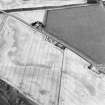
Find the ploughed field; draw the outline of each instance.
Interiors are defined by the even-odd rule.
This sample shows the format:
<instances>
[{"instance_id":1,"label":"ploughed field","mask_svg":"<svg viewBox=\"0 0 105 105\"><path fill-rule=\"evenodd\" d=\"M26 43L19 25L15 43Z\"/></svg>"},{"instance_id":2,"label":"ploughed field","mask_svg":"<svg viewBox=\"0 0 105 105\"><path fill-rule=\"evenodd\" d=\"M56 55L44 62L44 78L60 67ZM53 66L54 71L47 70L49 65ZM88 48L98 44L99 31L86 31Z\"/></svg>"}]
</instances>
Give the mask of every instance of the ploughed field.
<instances>
[{"instance_id":1,"label":"ploughed field","mask_svg":"<svg viewBox=\"0 0 105 105\"><path fill-rule=\"evenodd\" d=\"M82 6L78 6L72 7L69 6L64 9L64 8L59 9L55 10L49 10L48 13L46 21L46 25L45 30L57 38L65 43L70 47L68 48L73 48L75 52L81 55L82 55L82 57L88 58L87 60L92 62L90 63L101 64L105 64L105 12L103 7L97 4L93 4L95 5Z\"/></svg>"}]
</instances>

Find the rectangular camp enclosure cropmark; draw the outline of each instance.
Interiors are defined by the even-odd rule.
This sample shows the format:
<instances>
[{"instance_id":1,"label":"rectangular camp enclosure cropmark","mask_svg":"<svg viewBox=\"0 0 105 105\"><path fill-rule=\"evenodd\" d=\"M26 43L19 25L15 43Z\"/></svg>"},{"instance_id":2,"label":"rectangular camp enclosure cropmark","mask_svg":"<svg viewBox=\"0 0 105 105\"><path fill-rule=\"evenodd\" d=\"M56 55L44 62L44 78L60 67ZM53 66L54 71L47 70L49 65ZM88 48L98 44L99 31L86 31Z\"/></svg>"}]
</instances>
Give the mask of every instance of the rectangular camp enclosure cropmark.
<instances>
[{"instance_id":1,"label":"rectangular camp enclosure cropmark","mask_svg":"<svg viewBox=\"0 0 105 105\"><path fill-rule=\"evenodd\" d=\"M91 63L100 65L101 64L105 64L105 11L104 7L103 7L99 4L88 4L90 5L74 6L68 6L64 8L61 8L52 10L48 10L46 18L45 28L45 32L46 31L63 42L64 42L65 45L69 46L74 49L76 49L76 52L81 52L78 54L85 56L84 58L85 58L92 62Z\"/></svg>"}]
</instances>

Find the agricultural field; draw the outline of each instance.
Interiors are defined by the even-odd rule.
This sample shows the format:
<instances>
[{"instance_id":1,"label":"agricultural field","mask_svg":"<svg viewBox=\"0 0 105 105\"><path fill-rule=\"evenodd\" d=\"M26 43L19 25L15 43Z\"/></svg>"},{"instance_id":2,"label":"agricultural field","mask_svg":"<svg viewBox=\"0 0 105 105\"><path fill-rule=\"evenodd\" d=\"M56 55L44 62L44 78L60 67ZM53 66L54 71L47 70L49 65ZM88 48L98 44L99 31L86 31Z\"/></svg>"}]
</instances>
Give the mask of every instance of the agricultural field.
<instances>
[{"instance_id":1,"label":"agricultural field","mask_svg":"<svg viewBox=\"0 0 105 105\"><path fill-rule=\"evenodd\" d=\"M43 29L41 30L30 24L38 21L43 24L45 18L46 10L29 10L27 11L16 11L9 13L0 13L0 104L5 105L105 105L105 75L102 73L98 73L95 67L88 69L91 64L77 54L72 51L68 48L61 48L60 45L57 45L57 39L52 37L47 33ZM3 10L8 9L25 8L47 6L59 6L69 4L78 4L82 3L83 4L87 2L83 0L77 1L79 0L51 0L53 1L45 0L23 0L25 1L17 0L0 0L0 8ZM49 38L49 41L45 40ZM53 44L52 41L56 41Z\"/></svg>"}]
</instances>

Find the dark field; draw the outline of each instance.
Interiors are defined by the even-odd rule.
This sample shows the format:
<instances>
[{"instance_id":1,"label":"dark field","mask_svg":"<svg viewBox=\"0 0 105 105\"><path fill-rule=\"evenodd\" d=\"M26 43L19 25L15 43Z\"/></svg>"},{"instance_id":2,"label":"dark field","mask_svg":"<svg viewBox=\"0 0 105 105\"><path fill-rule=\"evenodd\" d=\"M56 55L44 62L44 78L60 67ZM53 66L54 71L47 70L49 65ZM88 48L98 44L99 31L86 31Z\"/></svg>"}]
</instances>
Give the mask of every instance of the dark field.
<instances>
[{"instance_id":1,"label":"dark field","mask_svg":"<svg viewBox=\"0 0 105 105\"><path fill-rule=\"evenodd\" d=\"M55 10L48 10L47 20L46 22L45 31L46 31L54 36L65 43L69 46L70 46L75 49L79 52L84 56L85 55L88 59L96 64L105 64L105 12L104 8L103 8L98 4L94 4L96 5L92 5L77 7L71 7L69 6L68 8Z\"/></svg>"}]
</instances>

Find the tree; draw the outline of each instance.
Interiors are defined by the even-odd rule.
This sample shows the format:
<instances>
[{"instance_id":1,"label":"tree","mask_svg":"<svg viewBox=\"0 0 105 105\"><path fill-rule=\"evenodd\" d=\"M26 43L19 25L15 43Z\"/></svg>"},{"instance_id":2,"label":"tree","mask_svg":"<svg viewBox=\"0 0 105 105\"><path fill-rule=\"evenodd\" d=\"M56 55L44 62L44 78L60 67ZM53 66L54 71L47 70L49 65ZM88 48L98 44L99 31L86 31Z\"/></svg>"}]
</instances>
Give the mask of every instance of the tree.
<instances>
[{"instance_id":1,"label":"tree","mask_svg":"<svg viewBox=\"0 0 105 105\"><path fill-rule=\"evenodd\" d=\"M94 4L98 3L99 0L87 0L87 3L90 4Z\"/></svg>"}]
</instances>

